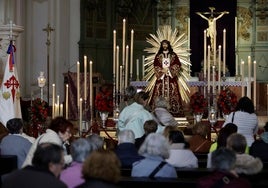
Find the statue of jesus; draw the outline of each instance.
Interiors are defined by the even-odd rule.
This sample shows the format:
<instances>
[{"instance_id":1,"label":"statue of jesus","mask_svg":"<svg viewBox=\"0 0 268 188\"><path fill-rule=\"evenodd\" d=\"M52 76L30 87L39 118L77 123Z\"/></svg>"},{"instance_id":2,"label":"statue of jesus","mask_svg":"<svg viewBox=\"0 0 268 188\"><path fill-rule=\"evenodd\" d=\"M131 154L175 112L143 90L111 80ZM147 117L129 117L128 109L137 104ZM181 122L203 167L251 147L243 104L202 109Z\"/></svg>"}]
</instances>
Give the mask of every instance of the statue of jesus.
<instances>
[{"instance_id":1,"label":"statue of jesus","mask_svg":"<svg viewBox=\"0 0 268 188\"><path fill-rule=\"evenodd\" d=\"M208 12L197 12L195 13L199 15L203 18L208 21L207 36L208 37L210 37L210 43L212 51L214 51L213 46L216 35L216 21L220 18L225 14L229 14L229 12L228 11L218 12L214 12L215 8L214 7L210 7L208 8L212 11L210 13L209 11L210 16L208 17L205 16L205 14L208 14ZM214 17L214 14L220 14L216 17Z\"/></svg>"}]
</instances>

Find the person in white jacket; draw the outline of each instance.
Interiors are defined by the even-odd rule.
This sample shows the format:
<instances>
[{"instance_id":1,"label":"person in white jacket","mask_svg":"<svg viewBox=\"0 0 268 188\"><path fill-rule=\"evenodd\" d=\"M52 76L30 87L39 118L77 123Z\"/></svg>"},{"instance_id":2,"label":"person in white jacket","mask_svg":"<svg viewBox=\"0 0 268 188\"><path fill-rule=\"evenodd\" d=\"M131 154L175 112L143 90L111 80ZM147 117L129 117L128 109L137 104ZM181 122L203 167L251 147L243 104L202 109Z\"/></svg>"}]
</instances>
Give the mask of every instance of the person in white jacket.
<instances>
[{"instance_id":1,"label":"person in white jacket","mask_svg":"<svg viewBox=\"0 0 268 188\"><path fill-rule=\"evenodd\" d=\"M72 135L73 124L69 121L63 117L56 117L56 118L52 120L49 126L49 127L44 134L40 135L32 145L22 166L23 167L27 166L32 164L32 159L35 151L38 145L42 143L53 143L62 146L64 149L64 143L68 142L68 141ZM70 154L67 154L67 151L65 151L65 157L64 155L65 163L66 164L68 164L72 162L72 158Z\"/></svg>"}]
</instances>

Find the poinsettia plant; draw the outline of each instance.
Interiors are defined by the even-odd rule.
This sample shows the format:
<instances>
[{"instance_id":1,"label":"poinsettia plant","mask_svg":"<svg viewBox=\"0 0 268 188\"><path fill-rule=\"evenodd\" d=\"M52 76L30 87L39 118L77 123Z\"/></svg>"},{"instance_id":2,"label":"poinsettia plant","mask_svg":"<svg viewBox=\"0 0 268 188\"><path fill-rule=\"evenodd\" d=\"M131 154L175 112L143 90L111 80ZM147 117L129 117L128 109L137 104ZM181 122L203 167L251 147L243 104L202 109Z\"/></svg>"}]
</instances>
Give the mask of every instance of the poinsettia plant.
<instances>
[{"instance_id":1,"label":"poinsettia plant","mask_svg":"<svg viewBox=\"0 0 268 188\"><path fill-rule=\"evenodd\" d=\"M220 111L224 114L228 114L233 111L234 111L236 107L238 100L237 102L237 97L235 93L228 88L222 90L219 95L217 102L218 107Z\"/></svg>"},{"instance_id":2,"label":"poinsettia plant","mask_svg":"<svg viewBox=\"0 0 268 188\"><path fill-rule=\"evenodd\" d=\"M96 95L95 102L95 109L100 112L112 112L113 110L113 96L111 91L107 89L103 89Z\"/></svg>"},{"instance_id":3,"label":"poinsettia plant","mask_svg":"<svg viewBox=\"0 0 268 188\"><path fill-rule=\"evenodd\" d=\"M204 112L207 108L207 100L202 93L198 91L199 92L195 92L190 98L190 105L192 112L192 113L196 114L197 113L204 113Z\"/></svg>"}]
</instances>

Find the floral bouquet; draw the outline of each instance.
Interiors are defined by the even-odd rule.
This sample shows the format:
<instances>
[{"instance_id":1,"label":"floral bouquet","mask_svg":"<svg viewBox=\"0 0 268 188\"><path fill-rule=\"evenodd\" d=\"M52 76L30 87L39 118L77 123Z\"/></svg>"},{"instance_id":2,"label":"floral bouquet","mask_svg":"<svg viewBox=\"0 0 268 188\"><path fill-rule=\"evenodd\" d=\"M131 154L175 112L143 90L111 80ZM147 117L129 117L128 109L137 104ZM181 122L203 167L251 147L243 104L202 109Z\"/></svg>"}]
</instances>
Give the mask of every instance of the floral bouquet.
<instances>
[{"instance_id":1,"label":"floral bouquet","mask_svg":"<svg viewBox=\"0 0 268 188\"><path fill-rule=\"evenodd\" d=\"M41 98L36 98L36 99L32 101L31 107L29 108L30 122L31 127L33 136L36 137L38 136L38 133L42 133L44 132L46 128L45 124L48 116L48 104L46 101L39 99Z\"/></svg>"},{"instance_id":2,"label":"floral bouquet","mask_svg":"<svg viewBox=\"0 0 268 188\"><path fill-rule=\"evenodd\" d=\"M95 101L95 109L100 112L113 112L113 97L111 92L107 91L101 91L103 92L99 92L96 96Z\"/></svg>"},{"instance_id":3,"label":"floral bouquet","mask_svg":"<svg viewBox=\"0 0 268 188\"><path fill-rule=\"evenodd\" d=\"M204 113L207 108L207 101L203 94L202 94L198 91L199 92L195 92L190 98L190 107L193 109L191 109L193 114L200 114Z\"/></svg>"},{"instance_id":4,"label":"floral bouquet","mask_svg":"<svg viewBox=\"0 0 268 188\"><path fill-rule=\"evenodd\" d=\"M233 111L234 111L236 107L238 100L237 102L237 97L235 93L233 92L228 88L225 88L227 89L221 91L218 98L217 103L219 110L224 114L228 114Z\"/></svg>"}]
</instances>

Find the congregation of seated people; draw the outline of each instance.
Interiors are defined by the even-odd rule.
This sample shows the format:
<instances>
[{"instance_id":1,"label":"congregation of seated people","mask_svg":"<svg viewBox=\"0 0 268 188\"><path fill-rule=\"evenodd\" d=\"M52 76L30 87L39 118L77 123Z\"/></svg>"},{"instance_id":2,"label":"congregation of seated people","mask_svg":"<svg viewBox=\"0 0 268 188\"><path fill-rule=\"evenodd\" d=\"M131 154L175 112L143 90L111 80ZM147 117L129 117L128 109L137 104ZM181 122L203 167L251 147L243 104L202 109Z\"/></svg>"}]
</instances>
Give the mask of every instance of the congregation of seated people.
<instances>
[{"instance_id":1,"label":"congregation of seated people","mask_svg":"<svg viewBox=\"0 0 268 188\"><path fill-rule=\"evenodd\" d=\"M15 155L17 168L7 173L1 175L2 188L15 187L78 187L82 188L91 187L127 187L144 182L154 183L159 181L173 187L173 184L192 187L228 187L223 179L228 179L230 187L253 187L257 183L267 186L267 181L263 176L267 171L264 164L268 162L266 148L268 148L268 121L258 139L252 140L256 134L255 117L249 109L243 111L250 102L246 98L242 98L236 111L230 115L220 130L214 143L208 140L208 131L205 124L199 123L193 126L193 133L187 141L184 132L176 125L164 125L157 120L153 113L145 109L148 95L144 92L135 94L134 102L124 107L122 111L127 110L126 117L133 109L140 110L137 114L132 112L136 118L121 117L125 113L120 114L121 125L117 133L117 144L114 149L105 147L104 138L97 134L91 134L83 138L72 139L74 126L72 122L62 117L52 119L45 133L34 139L22 134L23 121L19 119L11 119L7 124L9 134L3 137L0 144L1 156L8 155ZM243 113L251 114L253 124L251 134L243 129L243 123L239 116L247 116ZM206 154L206 167L200 166L198 153ZM259 173L261 177L253 182L247 180L247 177L253 175L255 179ZM70 150L65 149L66 143L70 143ZM9 140L14 137L17 141L13 143ZM138 116L140 112L146 112L146 115ZM133 128L126 124L132 121ZM12 148L9 153L7 148Z\"/></svg>"}]
</instances>

